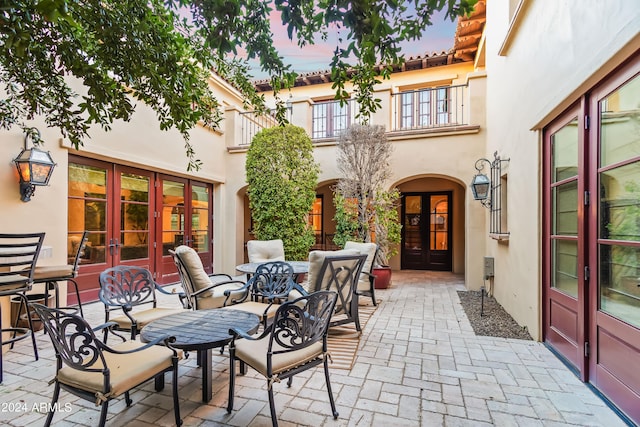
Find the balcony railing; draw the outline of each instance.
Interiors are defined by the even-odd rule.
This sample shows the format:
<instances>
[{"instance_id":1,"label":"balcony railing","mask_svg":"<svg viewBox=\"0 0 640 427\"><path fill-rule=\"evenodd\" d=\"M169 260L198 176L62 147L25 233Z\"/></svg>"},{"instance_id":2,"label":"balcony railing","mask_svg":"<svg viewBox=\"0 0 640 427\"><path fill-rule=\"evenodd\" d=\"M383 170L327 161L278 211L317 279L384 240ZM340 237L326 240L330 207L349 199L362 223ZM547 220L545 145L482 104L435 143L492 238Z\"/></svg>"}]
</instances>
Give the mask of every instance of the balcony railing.
<instances>
[{"instance_id":1,"label":"balcony railing","mask_svg":"<svg viewBox=\"0 0 640 427\"><path fill-rule=\"evenodd\" d=\"M276 110L272 109L267 114L259 115L252 111L240 113L240 141L239 145L250 145L253 138L257 133L266 128L270 128L279 124L276 118ZM287 108L286 120L291 121L291 108Z\"/></svg>"},{"instance_id":2,"label":"balcony railing","mask_svg":"<svg viewBox=\"0 0 640 427\"><path fill-rule=\"evenodd\" d=\"M392 131L403 131L453 126L466 125L465 108L465 103L468 85L440 87L408 91L392 94L393 122Z\"/></svg>"}]
</instances>

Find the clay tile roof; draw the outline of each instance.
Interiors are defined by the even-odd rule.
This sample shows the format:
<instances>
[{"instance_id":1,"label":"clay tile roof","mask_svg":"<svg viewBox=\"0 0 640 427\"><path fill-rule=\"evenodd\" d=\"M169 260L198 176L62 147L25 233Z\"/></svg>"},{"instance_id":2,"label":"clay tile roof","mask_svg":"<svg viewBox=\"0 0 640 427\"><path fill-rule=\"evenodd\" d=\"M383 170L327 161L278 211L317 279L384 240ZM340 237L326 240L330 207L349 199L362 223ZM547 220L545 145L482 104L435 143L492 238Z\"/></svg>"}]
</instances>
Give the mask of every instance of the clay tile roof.
<instances>
[{"instance_id":1,"label":"clay tile roof","mask_svg":"<svg viewBox=\"0 0 640 427\"><path fill-rule=\"evenodd\" d=\"M434 52L408 57L401 66L394 67L393 72L401 72L452 64L459 62L473 61L478 50L478 46L483 32L486 20L486 0L478 0L474 11L470 16L459 17L454 38L454 47L448 51ZM297 77L294 86L304 86L331 82L331 70L320 70L301 74ZM261 79L254 82L257 91L266 91L271 90L270 79Z\"/></svg>"}]
</instances>

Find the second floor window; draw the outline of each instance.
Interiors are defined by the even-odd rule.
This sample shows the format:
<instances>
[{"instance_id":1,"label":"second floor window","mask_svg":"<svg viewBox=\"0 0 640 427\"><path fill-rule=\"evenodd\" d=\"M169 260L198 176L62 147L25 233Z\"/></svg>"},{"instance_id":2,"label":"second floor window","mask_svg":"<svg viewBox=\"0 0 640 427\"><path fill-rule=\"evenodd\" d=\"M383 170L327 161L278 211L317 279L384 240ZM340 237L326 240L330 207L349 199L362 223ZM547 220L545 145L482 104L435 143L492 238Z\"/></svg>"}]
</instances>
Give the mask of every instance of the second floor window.
<instances>
[{"instance_id":1,"label":"second floor window","mask_svg":"<svg viewBox=\"0 0 640 427\"><path fill-rule=\"evenodd\" d=\"M341 131L346 129L352 122L353 118L352 105L355 105L353 100L349 100L343 105L338 101L317 102L313 106L313 120L312 139L325 138L330 138L338 136Z\"/></svg>"},{"instance_id":2,"label":"second floor window","mask_svg":"<svg viewBox=\"0 0 640 427\"><path fill-rule=\"evenodd\" d=\"M402 92L398 97L399 123L399 129L406 129L430 127L434 126L445 125L449 123L450 107L449 87L447 87Z\"/></svg>"}]
</instances>

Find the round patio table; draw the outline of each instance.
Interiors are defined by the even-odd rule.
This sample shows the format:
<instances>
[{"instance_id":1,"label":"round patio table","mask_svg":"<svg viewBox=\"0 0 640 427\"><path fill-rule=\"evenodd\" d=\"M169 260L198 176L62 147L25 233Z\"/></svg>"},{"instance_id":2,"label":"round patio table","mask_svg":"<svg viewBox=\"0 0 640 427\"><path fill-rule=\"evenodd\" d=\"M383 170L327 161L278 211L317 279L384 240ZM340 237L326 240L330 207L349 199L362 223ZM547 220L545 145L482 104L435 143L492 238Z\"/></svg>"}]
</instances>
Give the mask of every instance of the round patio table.
<instances>
[{"instance_id":1,"label":"round patio table","mask_svg":"<svg viewBox=\"0 0 640 427\"><path fill-rule=\"evenodd\" d=\"M292 266L294 271L294 275L299 276L297 275L308 273L309 267L309 261L284 261ZM264 264L262 261L258 263L247 263L236 266L236 270L243 273L248 274L255 274L256 271L259 265Z\"/></svg>"},{"instance_id":2,"label":"round patio table","mask_svg":"<svg viewBox=\"0 0 640 427\"><path fill-rule=\"evenodd\" d=\"M210 309L206 310L187 311L163 317L148 324L140 331L140 338L142 342L149 342L159 337L174 336L177 340L170 344L175 348L187 351L197 351L202 371L202 399L205 403L210 401L212 397L212 349L227 345L233 339L228 330L235 328L247 333L252 334L256 332L261 321L257 315L240 310L228 309Z\"/></svg>"}]
</instances>

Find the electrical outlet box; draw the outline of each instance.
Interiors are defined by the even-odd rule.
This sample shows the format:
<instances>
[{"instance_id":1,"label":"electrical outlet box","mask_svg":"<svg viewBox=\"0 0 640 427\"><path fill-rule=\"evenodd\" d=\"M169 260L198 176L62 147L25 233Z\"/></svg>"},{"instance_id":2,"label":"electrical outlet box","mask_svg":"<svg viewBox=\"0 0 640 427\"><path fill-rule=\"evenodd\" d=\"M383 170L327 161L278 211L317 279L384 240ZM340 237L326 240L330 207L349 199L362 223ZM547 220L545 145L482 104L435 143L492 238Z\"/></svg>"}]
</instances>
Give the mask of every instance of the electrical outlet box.
<instances>
[{"instance_id":1,"label":"electrical outlet box","mask_svg":"<svg viewBox=\"0 0 640 427\"><path fill-rule=\"evenodd\" d=\"M488 279L494 277L494 258L492 257L484 257L484 279Z\"/></svg>"}]
</instances>

